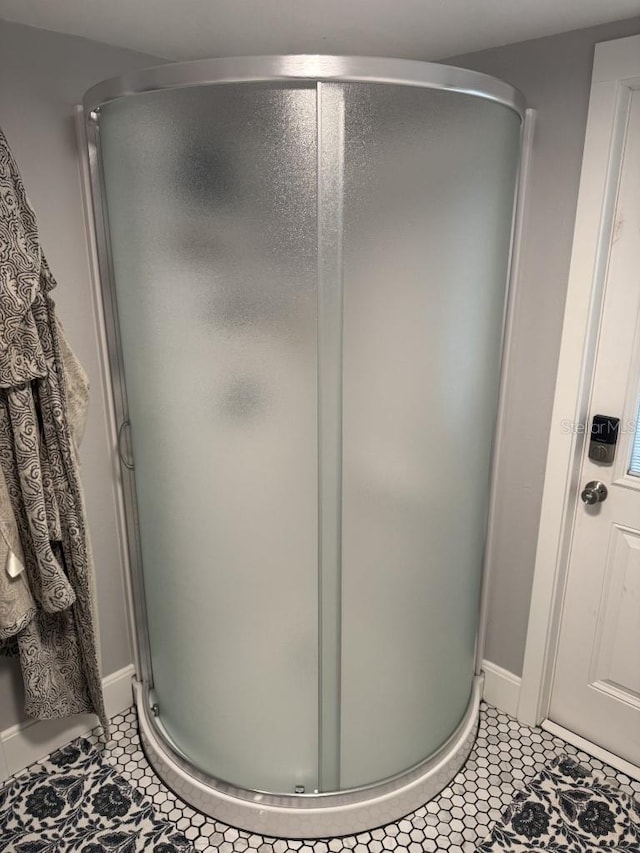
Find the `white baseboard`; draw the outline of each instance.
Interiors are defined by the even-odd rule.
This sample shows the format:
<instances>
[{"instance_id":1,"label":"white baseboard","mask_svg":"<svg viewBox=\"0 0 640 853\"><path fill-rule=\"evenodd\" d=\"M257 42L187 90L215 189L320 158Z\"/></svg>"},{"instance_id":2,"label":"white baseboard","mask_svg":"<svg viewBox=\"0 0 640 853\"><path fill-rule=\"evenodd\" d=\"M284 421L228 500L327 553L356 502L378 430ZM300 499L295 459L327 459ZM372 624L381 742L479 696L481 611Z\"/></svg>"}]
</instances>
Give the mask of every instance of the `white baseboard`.
<instances>
[{"instance_id":1,"label":"white baseboard","mask_svg":"<svg viewBox=\"0 0 640 853\"><path fill-rule=\"evenodd\" d=\"M29 721L15 725L0 732L0 781L25 768L76 738L89 732L97 725L97 718L93 715L79 715L72 718L40 721ZM133 665L128 666L105 677L103 681L104 697L107 716L111 717L123 711L132 705L132 678L135 672Z\"/></svg>"},{"instance_id":2,"label":"white baseboard","mask_svg":"<svg viewBox=\"0 0 640 853\"><path fill-rule=\"evenodd\" d=\"M483 697L484 701L511 716L516 717L521 683L521 678L489 661L483 660L482 669L485 675Z\"/></svg>"}]
</instances>

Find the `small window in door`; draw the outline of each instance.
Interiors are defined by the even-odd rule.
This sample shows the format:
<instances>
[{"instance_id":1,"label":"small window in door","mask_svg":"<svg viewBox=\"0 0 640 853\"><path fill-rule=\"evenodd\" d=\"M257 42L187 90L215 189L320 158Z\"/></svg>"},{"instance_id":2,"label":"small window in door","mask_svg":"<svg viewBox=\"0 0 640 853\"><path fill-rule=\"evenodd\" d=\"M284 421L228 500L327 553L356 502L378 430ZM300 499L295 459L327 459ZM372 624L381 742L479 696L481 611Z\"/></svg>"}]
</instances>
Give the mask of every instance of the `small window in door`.
<instances>
[{"instance_id":1,"label":"small window in door","mask_svg":"<svg viewBox=\"0 0 640 853\"><path fill-rule=\"evenodd\" d=\"M640 404L639 406L635 424L635 430L630 461L629 474L640 477Z\"/></svg>"}]
</instances>

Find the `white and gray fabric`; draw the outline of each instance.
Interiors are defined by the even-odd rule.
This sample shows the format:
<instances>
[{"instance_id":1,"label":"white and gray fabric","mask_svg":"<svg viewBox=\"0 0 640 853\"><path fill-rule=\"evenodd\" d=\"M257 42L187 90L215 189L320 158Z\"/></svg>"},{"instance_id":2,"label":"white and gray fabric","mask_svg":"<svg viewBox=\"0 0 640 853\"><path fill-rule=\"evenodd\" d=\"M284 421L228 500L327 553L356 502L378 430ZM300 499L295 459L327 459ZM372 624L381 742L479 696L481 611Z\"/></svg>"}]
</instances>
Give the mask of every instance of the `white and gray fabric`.
<instances>
[{"instance_id":1,"label":"white and gray fabric","mask_svg":"<svg viewBox=\"0 0 640 853\"><path fill-rule=\"evenodd\" d=\"M130 786L86 739L78 739L16 777L0 791L0 853L121 853L194 853L193 847L182 832L154 810L152 802Z\"/></svg>"},{"instance_id":2,"label":"white and gray fabric","mask_svg":"<svg viewBox=\"0 0 640 853\"><path fill-rule=\"evenodd\" d=\"M553 761L521 790L516 795L487 839L476 848L476 853L584 853L611 851L615 853L638 853L640 849L640 803L569 756L560 756Z\"/></svg>"},{"instance_id":3,"label":"white and gray fabric","mask_svg":"<svg viewBox=\"0 0 640 853\"><path fill-rule=\"evenodd\" d=\"M91 553L85 517L76 446L83 429L88 389L86 377L61 333L50 294L56 284L41 250L36 219L5 137L0 130L0 468L19 535L28 586L35 605L31 615L11 639L1 640L7 652L16 642L25 686L25 711L29 717L45 719L95 711L107 730L99 667Z\"/></svg>"},{"instance_id":4,"label":"white and gray fabric","mask_svg":"<svg viewBox=\"0 0 640 853\"><path fill-rule=\"evenodd\" d=\"M31 592L25 567L19 532L4 477L0 470L0 640L5 640L20 633L36 614L36 605Z\"/></svg>"}]
</instances>

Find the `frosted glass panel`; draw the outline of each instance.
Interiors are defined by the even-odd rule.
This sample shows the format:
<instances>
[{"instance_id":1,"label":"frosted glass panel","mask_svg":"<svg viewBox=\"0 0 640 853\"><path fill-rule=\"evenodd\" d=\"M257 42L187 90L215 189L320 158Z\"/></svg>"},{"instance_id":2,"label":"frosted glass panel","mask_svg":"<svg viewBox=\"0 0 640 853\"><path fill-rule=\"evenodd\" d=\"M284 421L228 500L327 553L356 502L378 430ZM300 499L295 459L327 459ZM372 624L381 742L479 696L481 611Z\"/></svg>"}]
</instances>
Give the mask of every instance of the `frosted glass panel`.
<instances>
[{"instance_id":1,"label":"frosted glass panel","mask_svg":"<svg viewBox=\"0 0 640 853\"><path fill-rule=\"evenodd\" d=\"M459 93L408 86L323 82L206 85L124 97L100 108L99 133L133 451L154 687L164 730L191 763L212 776L245 788L284 793L358 787L404 772L439 750L463 718L471 693L505 289L521 126L517 114L503 105Z\"/></svg>"},{"instance_id":2,"label":"frosted glass panel","mask_svg":"<svg viewBox=\"0 0 640 853\"><path fill-rule=\"evenodd\" d=\"M351 83L345 86L343 429L343 542L341 787L350 787L382 779L413 766L439 748L459 724L470 698L489 479L490 454L498 385L500 342L520 127L517 115L503 106L456 93Z\"/></svg>"},{"instance_id":3,"label":"frosted glass panel","mask_svg":"<svg viewBox=\"0 0 640 853\"><path fill-rule=\"evenodd\" d=\"M133 445L154 679L162 722L180 749L201 769L243 787L293 793L295 785L316 788L318 759L316 283L316 88L225 85L144 94L114 102L101 110L100 131Z\"/></svg>"}]
</instances>

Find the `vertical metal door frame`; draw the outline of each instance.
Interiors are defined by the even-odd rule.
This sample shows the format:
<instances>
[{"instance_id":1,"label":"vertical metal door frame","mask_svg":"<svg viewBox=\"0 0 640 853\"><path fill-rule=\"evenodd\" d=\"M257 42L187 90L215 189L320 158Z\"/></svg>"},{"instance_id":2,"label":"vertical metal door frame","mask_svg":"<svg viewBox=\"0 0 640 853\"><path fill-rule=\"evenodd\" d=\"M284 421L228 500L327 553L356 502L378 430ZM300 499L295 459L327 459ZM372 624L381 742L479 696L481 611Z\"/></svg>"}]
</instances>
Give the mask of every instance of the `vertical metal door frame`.
<instances>
[{"instance_id":1,"label":"vertical metal door frame","mask_svg":"<svg viewBox=\"0 0 640 853\"><path fill-rule=\"evenodd\" d=\"M132 623L132 639L137 678L152 689L153 678L139 528L134 463L127 460L132 460L132 447L127 427L129 420L123 358L117 310L117 302L104 188L104 178L100 153L100 137L98 117L94 111L88 114L81 107L77 107L77 130L79 141L86 212L92 211L92 220L87 216L97 263L94 285L94 302L104 324L101 351L104 367L110 378L110 435L118 464L119 484L122 496L120 514L124 527L126 545L124 549L127 601Z\"/></svg>"},{"instance_id":2,"label":"vertical metal door frame","mask_svg":"<svg viewBox=\"0 0 640 853\"><path fill-rule=\"evenodd\" d=\"M506 402L508 390L514 320L518 294L521 251L526 210L527 190L529 184L536 116L536 110L529 108L525 112L521 128L521 140L520 159L514 201L507 283L505 294L500 365L498 404L492 443L489 494L484 552L475 658L475 672L479 675L483 670L489 610L489 593L492 579L495 554L495 542L494 535L497 495L497 485L500 471L502 444L506 427Z\"/></svg>"},{"instance_id":3,"label":"vertical metal door frame","mask_svg":"<svg viewBox=\"0 0 640 853\"><path fill-rule=\"evenodd\" d=\"M318 82L316 86L318 158L317 175L318 247L318 528L319 552L318 556L319 696L319 790L338 790L340 786L340 717L341 661L342 477L342 371L343 293L342 266L344 131L344 90L341 84Z\"/></svg>"}]
</instances>

